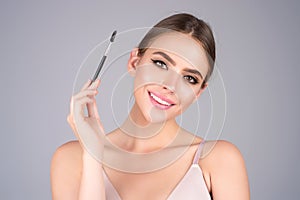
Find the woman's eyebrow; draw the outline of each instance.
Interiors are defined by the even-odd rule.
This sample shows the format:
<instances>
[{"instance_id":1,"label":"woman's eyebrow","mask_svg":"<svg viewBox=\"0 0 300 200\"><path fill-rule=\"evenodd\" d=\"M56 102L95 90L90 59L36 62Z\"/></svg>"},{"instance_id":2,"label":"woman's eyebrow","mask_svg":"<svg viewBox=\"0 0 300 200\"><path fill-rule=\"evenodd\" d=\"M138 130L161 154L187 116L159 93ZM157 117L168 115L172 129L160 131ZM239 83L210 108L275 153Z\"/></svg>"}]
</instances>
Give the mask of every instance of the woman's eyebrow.
<instances>
[{"instance_id":1,"label":"woman's eyebrow","mask_svg":"<svg viewBox=\"0 0 300 200\"><path fill-rule=\"evenodd\" d=\"M167 60L173 65L176 65L176 62L169 56L163 52L159 51L152 53L154 54L158 54L162 56Z\"/></svg>"}]
</instances>

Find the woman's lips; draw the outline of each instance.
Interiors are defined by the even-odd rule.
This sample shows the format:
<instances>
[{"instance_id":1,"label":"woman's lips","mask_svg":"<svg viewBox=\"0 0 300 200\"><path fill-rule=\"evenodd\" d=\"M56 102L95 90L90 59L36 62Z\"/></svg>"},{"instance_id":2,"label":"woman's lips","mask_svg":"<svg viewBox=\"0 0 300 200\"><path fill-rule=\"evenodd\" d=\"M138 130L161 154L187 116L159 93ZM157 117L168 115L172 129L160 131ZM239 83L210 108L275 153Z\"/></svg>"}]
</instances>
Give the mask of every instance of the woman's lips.
<instances>
[{"instance_id":1,"label":"woman's lips","mask_svg":"<svg viewBox=\"0 0 300 200\"><path fill-rule=\"evenodd\" d=\"M172 106L176 104L172 101L156 93L149 91L148 92L149 96L151 101L153 105L161 109L166 110L164 109L168 109Z\"/></svg>"}]
</instances>

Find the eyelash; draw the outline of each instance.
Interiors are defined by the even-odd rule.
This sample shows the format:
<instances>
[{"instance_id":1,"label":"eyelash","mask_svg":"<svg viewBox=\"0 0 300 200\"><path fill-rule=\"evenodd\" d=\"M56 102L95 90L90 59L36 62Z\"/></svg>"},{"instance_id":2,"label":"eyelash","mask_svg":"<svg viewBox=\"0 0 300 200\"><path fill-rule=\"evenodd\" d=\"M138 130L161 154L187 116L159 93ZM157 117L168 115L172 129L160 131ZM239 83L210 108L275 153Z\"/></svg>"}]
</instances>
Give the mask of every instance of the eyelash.
<instances>
[{"instance_id":1,"label":"eyelash","mask_svg":"<svg viewBox=\"0 0 300 200\"><path fill-rule=\"evenodd\" d=\"M166 64L162 61L161 60L157 60L151 59L154 64L159 67L163 69L169 70L168 69L168 68ZM195 85L199 83L198 79L195 77L188 75L184 76L184 78L191 84ZM190 81L191 80L193 81Z\"/></svg>"},{"instance_id":2,"label":"eyelash","mask_svg":"<svg viewBox=\"0 0 300 200\"><path fill-rule=\"evenodd\" d=\"M162 61L158 60L151 59L153 63L159 67L164 69L168 69L167 65ZM160 66L163 65L164 65L164 67Z\"/></svg>"}]
</instances>

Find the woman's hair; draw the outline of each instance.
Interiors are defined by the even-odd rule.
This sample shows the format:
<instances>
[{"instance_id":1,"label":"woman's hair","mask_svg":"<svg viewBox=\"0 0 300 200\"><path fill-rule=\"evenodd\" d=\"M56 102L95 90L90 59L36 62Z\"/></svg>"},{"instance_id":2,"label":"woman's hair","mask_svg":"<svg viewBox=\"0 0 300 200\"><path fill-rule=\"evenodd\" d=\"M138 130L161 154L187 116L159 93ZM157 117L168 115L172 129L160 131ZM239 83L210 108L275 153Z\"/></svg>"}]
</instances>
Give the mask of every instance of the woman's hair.
<instances>
[{"instance_id":1,"label":"woman's hair","mask_svg":"<svg viewBox=\"0 0 300 200\"><path fill-rule=\"evenodd\" d=\"M209 61L209 67L208 72L203 82L201 87L204 87L204 85L209 79L212 73L214 68L215 57L215 44L214 37L212 31L210 27L207 23L202 20L197 18L192 15L184 13L176 14L168 17L162 20L155 25L150 30L144 37L141 41L138 46L138 56L142 56L150 45L151 42L159 35L164 33L173 31L177 31L182 33L191 35L192 38L199 42L205 50Z\"/></svg>"}]
</instances>

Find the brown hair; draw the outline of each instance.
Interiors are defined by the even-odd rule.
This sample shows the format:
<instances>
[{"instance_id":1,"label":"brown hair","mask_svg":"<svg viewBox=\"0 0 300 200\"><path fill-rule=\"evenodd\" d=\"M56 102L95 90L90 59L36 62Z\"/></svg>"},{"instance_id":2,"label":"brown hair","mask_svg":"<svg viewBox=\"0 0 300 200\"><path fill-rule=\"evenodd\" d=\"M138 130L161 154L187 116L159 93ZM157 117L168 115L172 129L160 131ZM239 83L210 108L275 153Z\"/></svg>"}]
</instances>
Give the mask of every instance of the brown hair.
<instances>
[{"instance_id":1,"label":"brown hair","mask_svg":"<svg viewBox=\"0 0 300 200\"><path fill-rule=\"evenodd\" d=\"M158 36L163 33L170 31L177 31L186 34L190 34L192 38L199 42L205 50L209 61L209 67L208 72L203 82L201 87L204 87L204 85L209 79L213 71L214 67L215 57L216 57L215 52L215 44L214 37L212 31L210 27L207 23L202 20L197 18L192 15L185 13L177 14L168 17L162 20L155 25L150 30L144 37L138 46L138 55L141 56L144 54L151 41Z\"/></svg>"}]
</instances>

